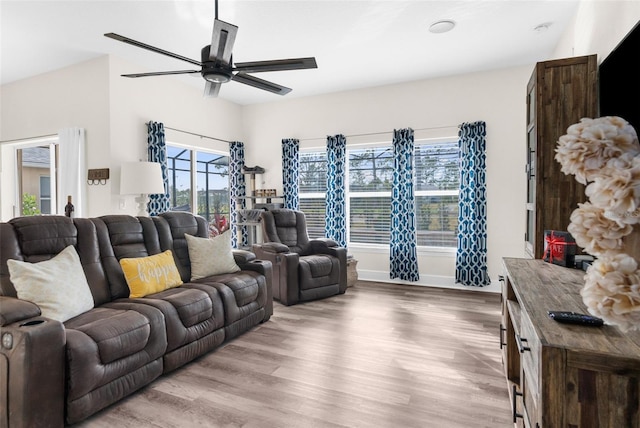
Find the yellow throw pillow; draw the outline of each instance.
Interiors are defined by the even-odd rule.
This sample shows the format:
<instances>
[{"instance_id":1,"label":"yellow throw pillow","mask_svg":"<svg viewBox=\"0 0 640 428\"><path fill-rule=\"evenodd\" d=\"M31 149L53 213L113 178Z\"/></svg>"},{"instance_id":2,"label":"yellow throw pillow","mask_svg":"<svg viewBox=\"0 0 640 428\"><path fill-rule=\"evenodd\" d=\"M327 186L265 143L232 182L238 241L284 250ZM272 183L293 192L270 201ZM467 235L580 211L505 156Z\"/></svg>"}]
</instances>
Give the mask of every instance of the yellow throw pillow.
<instances>
[{"instance_id":1,"label":"yellow throw pillow","mask_svg":"<svg viewBox=\"0 0 640 428\"><path fill-rule=\"evenodd\" d=\"M151 256L135 258L124 258L119 261L123 271L130 290L130 298L142 297L181 285L183 283L177 268L171 250Z\"/></svg>"}]
</instances>

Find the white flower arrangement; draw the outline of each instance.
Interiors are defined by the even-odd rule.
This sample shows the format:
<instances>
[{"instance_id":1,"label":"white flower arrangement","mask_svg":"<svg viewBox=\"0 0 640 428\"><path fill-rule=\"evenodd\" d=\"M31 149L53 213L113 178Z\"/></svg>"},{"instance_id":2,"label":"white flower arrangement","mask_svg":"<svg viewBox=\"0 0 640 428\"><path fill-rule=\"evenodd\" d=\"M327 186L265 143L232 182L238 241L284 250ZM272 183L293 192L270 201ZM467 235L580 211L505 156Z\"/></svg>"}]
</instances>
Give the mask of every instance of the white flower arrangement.
<instances>
[{"instance_id":1,"label":"white flower arrangement","mask_svg":"<svg viewBox=\"0 0 640 428\"><path fill-rule=\"evenodd\" d=\"M633 225L640 223L640 145L636 131L628 122L619 117L602 117L594 119L586 118L568 128L567 134L559 138L555 159L561 164L563 173L574 175L577 181L587 185L585 192L589 199L588 203L582 204L572 213L568 230L575 239L577 244L598 258L587 271L581 295L590 313L602 318L609 324L618 325L623 331L640 329L640 271L637 260L625 252L623 238L633 233Z\"/></svg>"}]
</instances>

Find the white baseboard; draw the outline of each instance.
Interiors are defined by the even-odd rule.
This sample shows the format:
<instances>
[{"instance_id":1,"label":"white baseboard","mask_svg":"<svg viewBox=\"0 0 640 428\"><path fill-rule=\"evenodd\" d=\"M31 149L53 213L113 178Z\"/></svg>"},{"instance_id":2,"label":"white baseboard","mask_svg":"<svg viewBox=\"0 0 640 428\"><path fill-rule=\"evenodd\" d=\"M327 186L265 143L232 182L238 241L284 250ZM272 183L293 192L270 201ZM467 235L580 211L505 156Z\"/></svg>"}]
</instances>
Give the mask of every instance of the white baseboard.
<instances>
[{"instance_id":1,"label":"white baseboard","mask_svg":"<svg viewBox=\"0 0 640 428\"><path fill-rule=\"evenodd\" d=\"M420 275L419 281L415 282L389 278L389 272L358 269L358 280L411 285L444 288L481 292L500 293L502 289L498 280L492 280L490 285L483 287L464 286L456 282L454 277L431 275Z\"/></svg>"}]
</instances>

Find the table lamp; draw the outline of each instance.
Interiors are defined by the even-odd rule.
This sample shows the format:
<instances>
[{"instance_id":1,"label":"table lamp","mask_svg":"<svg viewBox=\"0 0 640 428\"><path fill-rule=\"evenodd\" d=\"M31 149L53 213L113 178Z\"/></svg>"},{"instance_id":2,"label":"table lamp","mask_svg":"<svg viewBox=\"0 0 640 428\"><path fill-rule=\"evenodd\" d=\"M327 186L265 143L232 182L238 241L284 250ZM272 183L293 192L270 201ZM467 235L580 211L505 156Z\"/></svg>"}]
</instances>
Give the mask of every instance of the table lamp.
<instances>
[{"instance_id":1,"label":"table lamp","mask_svg":"<svg viewBox=\"0 0 640 428\"><path fill-rule=\"evenodd\" d=\"M135 200L138 204L138 216L148 216L147 208L148 195L153 194L165 194L164 183L160 164L155 162L141 162L127 162L122 164L120 180L120 195L129 195L133 194L138 195Z\"/></svg>"}]
</instances>

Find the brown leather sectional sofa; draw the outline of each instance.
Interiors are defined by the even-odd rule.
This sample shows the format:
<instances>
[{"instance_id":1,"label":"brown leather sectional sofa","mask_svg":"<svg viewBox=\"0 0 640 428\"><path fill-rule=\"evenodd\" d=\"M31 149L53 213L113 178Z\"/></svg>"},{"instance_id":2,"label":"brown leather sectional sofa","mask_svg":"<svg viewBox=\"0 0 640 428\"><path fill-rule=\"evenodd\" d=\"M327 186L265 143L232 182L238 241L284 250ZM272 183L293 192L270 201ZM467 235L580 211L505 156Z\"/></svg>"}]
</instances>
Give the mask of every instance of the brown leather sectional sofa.
<instances>
[{"instance_id":1,"label":"brown leather sectional sofa","mask_svg":"<svg viewBox=\"0 0 640 428\"><path fill-rule=\"evenodd\" d=\"M207 223L203 218L182 212L169 212L156 217L136 217L121 215L71 219L59 216L20 217L0 224L0 412L0 426L18 427L57 426L76 423L130 394L161 376L216 348L226 341L269 319L273 311L271 286L272 267L270 262L257 260L251 252L234 250L234 258L242 271L208 277L192 282L189 256L185 233L201 237L208 237ZM69 245L76 247L96 307L63 323L42 317L39 306L27 301L18 299L7 269L7 259L37 262L50 259ZM119 262L122 257L142 257L160 253L166 250L172 251L183 285L141 298L129 298L129 289Z\"/></svg>"}]
</instances>

